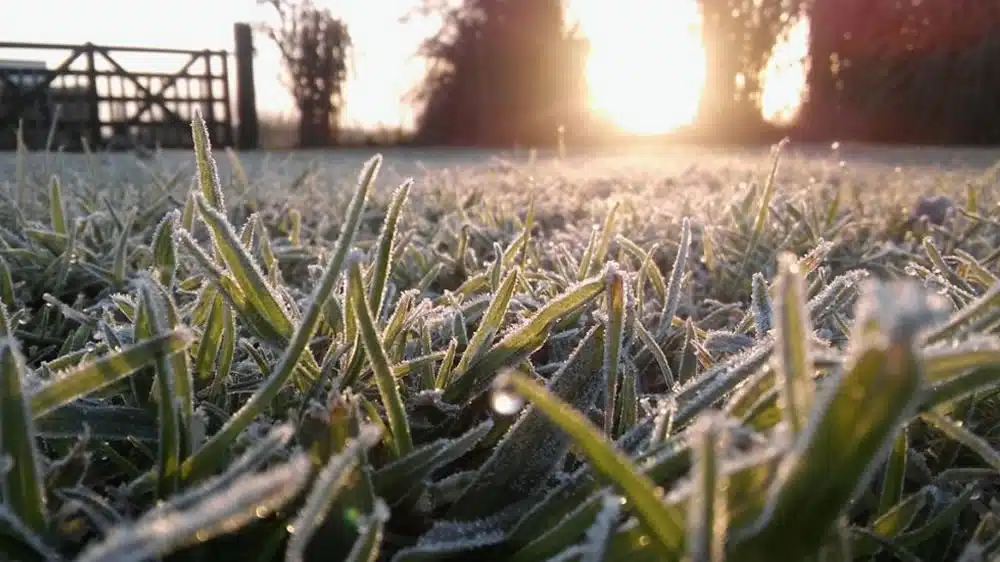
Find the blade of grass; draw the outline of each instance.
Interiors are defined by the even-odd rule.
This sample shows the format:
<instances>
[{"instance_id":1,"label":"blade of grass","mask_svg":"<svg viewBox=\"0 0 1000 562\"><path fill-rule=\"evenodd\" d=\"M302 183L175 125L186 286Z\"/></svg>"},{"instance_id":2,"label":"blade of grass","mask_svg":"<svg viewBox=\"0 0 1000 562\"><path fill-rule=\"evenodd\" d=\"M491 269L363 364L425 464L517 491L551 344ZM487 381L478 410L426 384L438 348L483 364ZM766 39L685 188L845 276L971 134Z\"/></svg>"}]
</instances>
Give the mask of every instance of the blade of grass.
<instances>
[{"instance_id":1,"label":"blade of grass","mask_svg":"<svg viewBox=\"0 0 1000 562\"><path fill-rule=\"evenodd\" d=\"M664 337L670 329L680 301L682 286L682 280L686 271L691 241L691 230L690 221L686 216L682 222L681 238L678 250L668 282L659 326L657 334L659 338Z\"/></svg>"},{"instance_id":2,"label":"blade of grass","mask_svg":"<svg viewBox=\"0 0 1000 562\"><path fill-rule=\"evenodd\" d=\"M180 395L173 366L165 356L160 355L155 359L156 377L158 384L159 402L158 468L157 497L164 500L177 491L179 465L182 458L182 441L189 441L182 438L184 420L181 415L179 400L174 397ZM154 336L167 333L167 321L163 318L166 313L156 301L149 282L142 284L140 290L142 306L146 309L151 331ZM192 399L189 393L187 398Z\"/></svg>"},{"instance_id":3,"label":"blade of grass","mask_svg":"<svg viewBox=\"0 0 1000 562\"><path fill-rule=\"evenodd\" d=\"M159 356L167 356L185 351L192 341L192 335L188 329L180 327L169 332L134 344L120 351L110 354L60 373L52 380L35 391L31 397L31 409L35 418L39 418L56 409L77 399L102 389L126 377L143 368L152 366Z\"/></svg>"},{"instance_id":4,"label":"blade of grass","mask_svg":"<svg viewBox=\"0 0 1000 562\"><path fill-rule=\"evenodd\" d=\"M513 296L520 269L515 266L499 284L491 300L487 310L469 341L468 345L463 352L456 367L459 372L466 370L471 363L480 358L495 335L500 329L503 321L509 309L510 302Z\"/></svg>"},{"instance_id":5,"label":"blade of grass","mask_svg":"<svg viewBox=\"0 0 1000 562\"><path fill-rule=\"evenodd\" d=\"M665 552L680 556L685 543L685 532L683 518L676 510L663 502L662 493L629 459L615 449L598 430L580 413L562 403L549 391L524 375L513 373L506 373L497 379L494 392L519 395L527 399L570 436L594 469L615 486L625 497L643 527Z\"/></svg>"},{"instance_id":6,"label":"blade of grass","mask_svg":"<svg viewBox=\"0 0 1000 562\"><path fill-rule=\"evenodd\" d=\"M76 562L119 562L159 558L189 545L204 542L222 534L231 533L280 508L294 498L306 483L311 473L311 462L306 454L298 454L286 462L264 472L246 474L215 490L210 494L200 494L195 501L187 500L188 506L176 507L167 503L149 512L131 525L120 527L102 541L93 543L77 558Z\"/></svg>"},{"instance_id":7,"label":"blade of grass","mask_svg":"<svg viewBox=\"0 0 1000 562\"><path fill-rule=\"evenodd\" d=\"M314 534L322 524L339 493L353 475L355 467L361 462L361 456L369 449L378 443L380 432L376 426L363 426L358 437L350 442L341 452L333 456L318 474L305 501L304 505L290 525L291 537L286 548L285 562L304 562L306 549Z\"/></svg>"},{"instance_id":8,"label":"blade of grass","mask_svg":"<svg viewBox=\"0 0 1000 562\"><path fill-rule=\"evenodd\" d=\"M181 477L185 480L200 478L223 463L226 453L238 436L276 397L289 379L309 343L322 315L324 306L340 276L348 250L352 244L361 220L369 188L373 182L374 172L381 160L381 156L376 156L367 165L349 206L344 227L338 240L336 248L310 297L299 324L271 374L239 410L232 415L218 432L209 439L195 455L186 460L181 469Z\"/></svg>"},{"instance_id":9,"label":"blade of grass","mask_svg":"<svg viewBox=\"0 0 1000 562\"><path fill-rule=\"evenodd\" d=\"M360 256L356 254L349 261L348 267L350 299L351 306L357 316L359 329L364 348L371 362L380 396L387 414L396 456L401 457L408 453L413 447L409 424L401 396L386 353L374 323L371 311L365 297L360 265Z\"/></svg>"},{"instance_id":10,"label":"blade of grass","mask_svg":"<svg viewBox=\"0 0 1000 562\"><path fill-rule=\"evenodd\" d=\"M47 529L47 513L42 476L41 458L35 444L35 429L24 387L23 380L26 375L25 359L16 340L9 336L4 336L0 341L0 457L5 457L14 465L8 470L0 469L0 495L5 505L9 505L15 515L35 533L45 533Z\"/></svg>"},{"instance_id":11,"label":"blade of grass","mask_svg":"<svg viewBox=\"0 0 1000 562\"><path fill-rule=\"evenodd\" d=\"M778 257L778 277L776 287L776 321L774 361L775 371L782 385L782 408L785 419L794 435L800 433L807 422L813 399L812 383L812 361L810 349L812 330L806 305L804 280L794 255L786 253Z\"/></svg>"},{"instance_id":12,"label":"blade of grass","mask_svg":"<svg viewBox=\"0 0 1000 562\"><path fill-rule=\"evenodd\" d=\"M405 203L412 184L412 180L407 180L397 190L392 199L380 236L374 269L374 273L369 290L369 297L371 301L373 311L379 318L384 305L386 284L392 267L391 258L400 212Z\"/></svg>"},{"instance_id":13,"label":"blade of grass","mask_svg":"<svg viewBox=\"0 0 1000 562\"><path fill-rule=\"evenodd\" d=\"M510 332L463 372L445 389L443 397L445 401L452 403L468 401L487 389L500 367L516 365L528 357L543 345L553 324L560 318L587 304L601 293L606 283L604 274L589 279L570 289L550 301L540 309L525 323Z\"/></svg>"}]
</instances>

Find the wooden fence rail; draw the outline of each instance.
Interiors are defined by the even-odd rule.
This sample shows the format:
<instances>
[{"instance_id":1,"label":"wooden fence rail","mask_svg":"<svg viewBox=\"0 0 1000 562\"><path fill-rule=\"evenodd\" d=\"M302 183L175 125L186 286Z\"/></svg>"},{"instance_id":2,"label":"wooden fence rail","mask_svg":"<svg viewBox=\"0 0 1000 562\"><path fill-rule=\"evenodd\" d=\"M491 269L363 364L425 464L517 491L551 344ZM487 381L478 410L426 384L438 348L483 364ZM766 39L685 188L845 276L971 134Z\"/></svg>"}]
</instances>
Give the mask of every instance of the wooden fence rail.
<instances>
[{"instance_id":1,"label":"wooden fence rail","mask_svg":"<svg viewBox=\"0 0 1000 562\"><path fill-rule=\"evenodd\" d=\"M225 51L172 49L96 45L91 43L79 45L0 42L0 57L12 52L30 52L33 57L42 57L54 51L68 52L53 69L42 63L28 60L0 61L0 150L16 148L18 129L26 146L35 150L49 144L55 149L80 150L85 144L93 148L140 145L167 148L191 148L190 122L196 106L201 109L214 146L252 149L257 147L257 124L252 75L252 44L245 36L244 24L237 24L237 69L250 77L239 76L237 103L241 125L238 136L235 132L230 86L229 54Z\"/></svg>"}]
</instances>

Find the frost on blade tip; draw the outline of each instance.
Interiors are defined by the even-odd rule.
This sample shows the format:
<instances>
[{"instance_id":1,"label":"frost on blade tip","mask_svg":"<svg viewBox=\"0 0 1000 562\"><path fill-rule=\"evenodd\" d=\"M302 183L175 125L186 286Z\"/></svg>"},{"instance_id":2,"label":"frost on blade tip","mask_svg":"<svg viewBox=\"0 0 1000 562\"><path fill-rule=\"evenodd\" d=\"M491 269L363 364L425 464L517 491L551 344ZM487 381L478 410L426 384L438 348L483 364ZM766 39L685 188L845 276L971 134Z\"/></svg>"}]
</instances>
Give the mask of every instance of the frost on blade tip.
<instances>
[{"instance_id":1,"label":"frost on blade tip","mask_svg":"<svg viewBox=\"0 0 1000 562\"><path fill-rule=\"evenodd\" d=\"M862 270L851 270L833 279L823 290L808 301L807 306L810 317L816 324L831 313L836 311L838 306L845 300L849 292L856 288L861 282L869 276L869 272Z\"/></svg>"},{"instance_id":2,"label":"frost on blade tip","mask_svg":"<svg viewBox=\"0 0 1000 562\"><path fill-rule=\"evenodd\" d=\"M348 269L356 263L363 266L366 256L365 252L357 248L350 249L345 258L344 265L344 269Z\"/></svg>"},{"instance_id":3,"label":"frost on blade tip","mask_svg":"<svg viewBox=\"0 0 1000 562\"><path fill-rule=\"evenodd\" d=\"M210 134L199 107L195 107L193 119L191 123L192 135L198 171L197 177L200 190L216 209L225 209L225 204L218 173L217 163L212 154Z\"/></svg>"}]
</instances>

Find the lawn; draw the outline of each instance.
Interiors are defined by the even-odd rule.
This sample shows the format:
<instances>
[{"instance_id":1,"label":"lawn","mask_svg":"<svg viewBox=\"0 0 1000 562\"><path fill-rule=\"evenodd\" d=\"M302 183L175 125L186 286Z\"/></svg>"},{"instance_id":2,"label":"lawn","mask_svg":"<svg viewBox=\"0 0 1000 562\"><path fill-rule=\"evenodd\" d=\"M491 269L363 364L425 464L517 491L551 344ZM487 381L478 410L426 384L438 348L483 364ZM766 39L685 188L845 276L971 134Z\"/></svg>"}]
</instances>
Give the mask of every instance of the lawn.
<instances>
[{"instance_id":1,"label":"lawn","mask_svg":"<svg viewBox=\"0 0 1000 562\"><path fill-rule=\"evenodd\" d=\"M208 153L195 122L196 153L166 152L144 161L129 155L16 154L0 160L0 560L192 560L597 561L988 560L1000 548L998 405L1000 382L1000 225L995 218L1000 186L991 167L1000 153L983 150L897 149L862 146L786 146L781 150L678 147L659 151L576 154L395 150L249 154Z\"/></svg>"}]
</instances>

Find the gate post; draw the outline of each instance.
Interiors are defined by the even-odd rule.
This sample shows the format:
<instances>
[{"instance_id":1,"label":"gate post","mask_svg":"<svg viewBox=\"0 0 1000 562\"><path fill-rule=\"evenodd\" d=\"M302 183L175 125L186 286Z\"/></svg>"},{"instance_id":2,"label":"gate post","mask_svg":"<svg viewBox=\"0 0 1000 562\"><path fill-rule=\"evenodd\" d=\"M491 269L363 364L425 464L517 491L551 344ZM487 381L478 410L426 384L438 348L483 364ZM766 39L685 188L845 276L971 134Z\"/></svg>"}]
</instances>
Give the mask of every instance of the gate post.
<instances>
[{"instance_id":1,"label":"gate post","mask_svg":"<svg viewBox=\"0 0 1000 562\"><path fill-rule=\"evenodd\" d=\"M256 105L255 84L253 69L253 59L254 53L252 31L250 25L246 23L234 23L236 69L237 79L237 111L239 122L237 144L237 148L241 150L253 150L259 148L259 125Z\"/></svg>"}]
</instances>

